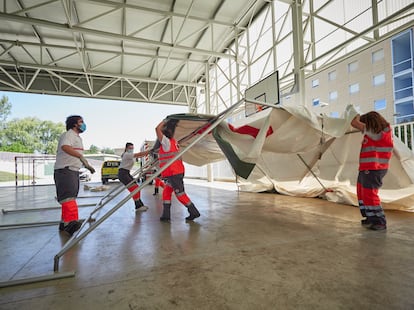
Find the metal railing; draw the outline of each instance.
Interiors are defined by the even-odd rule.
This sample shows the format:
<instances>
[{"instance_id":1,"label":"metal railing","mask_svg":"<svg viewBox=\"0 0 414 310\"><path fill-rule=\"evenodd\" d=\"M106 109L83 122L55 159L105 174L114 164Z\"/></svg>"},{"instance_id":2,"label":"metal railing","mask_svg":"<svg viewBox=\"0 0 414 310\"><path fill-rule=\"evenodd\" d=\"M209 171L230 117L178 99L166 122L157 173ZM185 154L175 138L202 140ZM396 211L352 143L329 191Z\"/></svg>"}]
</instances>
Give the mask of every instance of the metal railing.
<instances>
[{"instance_id":1,"label":"metal railing","mask_svg":"<svg viewBox=\"0 0 414 310\"><path fill-rule=\"evenodd\" d=\"M46 173L44 172L46 164L53 164L55 160L56 156L54 155L23 155L14 157L15 165L15 185L16 187L20 184L24 186L26 180L29 185L36 185L36 179L39 177L44 177ZM53 165L51 170L50 175L53 175ZM19 181L19 174L22 177Z\"/></svg>"},{"instance_id":2,"label":"metal railing","mask_svg":"<svg viewBox=\"0 0 414 310\"><path fill-rule=\"evenodd\" d=\"M392 125L394 136L399 138L403 144L404 144L414 153L413 149L414 141L414 134L413 136L414 128L414 122L406 122L408 123L404 123Z\"/></svg>"}]
</instances>

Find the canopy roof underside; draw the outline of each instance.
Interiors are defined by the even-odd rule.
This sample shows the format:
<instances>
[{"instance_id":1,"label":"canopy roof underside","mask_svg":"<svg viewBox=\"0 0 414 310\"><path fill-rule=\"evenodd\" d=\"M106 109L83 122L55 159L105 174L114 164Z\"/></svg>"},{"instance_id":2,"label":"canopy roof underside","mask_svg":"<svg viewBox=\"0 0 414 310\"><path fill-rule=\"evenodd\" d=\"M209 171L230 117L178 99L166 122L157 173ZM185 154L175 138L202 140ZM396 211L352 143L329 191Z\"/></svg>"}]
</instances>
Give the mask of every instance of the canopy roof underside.
<instances>
[{"instance_id":1,"label":"canopy roof underside","mask_svg":"<svg viewBox=\"0 0 414 310\"><path fill-rule=\"evenodd\" d=\"M229 59L237 61L238 55L231 45L267 6L274 2L290 9L300 1L282 0L267 1L259 0L96 0L0 0L0 90L127 100L192 106L196 102L196 87L205 87L203 78L210 66L220 59ZM346 0L336 1L309 0L303 1L302 20L304 33L309 26L308 19L314 18L328 26L328 30L339 28L348 34L348 40L363 40L369 43L382 37L381 27L398 22L407 24L407 19L412 21L413 5L412 1L398 1L390 16L380 16L385 4L388 12L395 1L378 1L375 9L378 20L372 20L362 29L353 24L356 14L361 18L373 16L372 0L363 0L353 3L354 11L350 14L340 14L341 18L329 13L345 7ZM292 10L280 11L273 12L279 23L277 38L281 40L293 32L289 25L292 18ZM315 38L304 36L304 47L308 52L310 46L316 46L312 58L304 60L310 64L323 54L318 52L317 40L328 34L319 33ZM332 48L324 57L335 55L343 42L335 42L338 49ZM312 11L308 11L311 3Z\"/></svg>"}]
</instances>

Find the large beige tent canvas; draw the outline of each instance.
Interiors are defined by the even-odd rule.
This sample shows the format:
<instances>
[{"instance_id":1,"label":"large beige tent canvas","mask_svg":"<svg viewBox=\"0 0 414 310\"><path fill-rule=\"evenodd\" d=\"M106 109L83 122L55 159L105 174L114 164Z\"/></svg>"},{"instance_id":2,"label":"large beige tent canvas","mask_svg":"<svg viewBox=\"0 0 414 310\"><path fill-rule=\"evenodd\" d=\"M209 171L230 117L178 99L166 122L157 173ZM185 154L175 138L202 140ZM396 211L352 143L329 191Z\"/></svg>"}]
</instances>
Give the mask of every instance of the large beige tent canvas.
<instances>
[{"instance_id":1,"label":"large beige tent canvas","mask_svg":"<svg viewBox=\"0 0 414 310\"><path fill-rule=\"evenodd\" d=\"M239 189L243 191L260 192L270 192L301 197L316 197L339 203L358 206L355 187L358 171L359 151L363 135L349 125L357 112L351 104L344 111L340 118L334 118L324 115L316 115L304 106L279 106L264 110L238 123L223 121L213 130L183 155L183 160L190 164L200 166L227 158L236 174ZM414 156L410 150L394 136L394 149L389 171L384 179L380 194L384 209L414 211ZM180 114L168 116L171 119L177 119L176 136L182 147L188 146L196 136L205 130L209 130L208 126L214 120L214 116Z\"/></svg>"}]
</instances>

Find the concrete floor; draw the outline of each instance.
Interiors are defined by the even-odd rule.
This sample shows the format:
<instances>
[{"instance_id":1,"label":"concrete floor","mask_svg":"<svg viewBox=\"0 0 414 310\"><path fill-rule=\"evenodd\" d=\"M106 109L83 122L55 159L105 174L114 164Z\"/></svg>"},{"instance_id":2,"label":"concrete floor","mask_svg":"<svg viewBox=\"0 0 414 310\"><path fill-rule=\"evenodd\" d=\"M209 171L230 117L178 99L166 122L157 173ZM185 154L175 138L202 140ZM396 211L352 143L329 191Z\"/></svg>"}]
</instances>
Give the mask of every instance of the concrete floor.
<instances>
[{"instance_id":1,"label":"concrete floor","mask_svg":"<svg viewBox=\"0 0 414 310\"><path fill-rule=\"evenodd\" d=\"M414 309L414 214L394 211L387 212L388 231L371 231L361 227L358 208L335 204L320 199L298 198L266 193L248 193L187 182L187 192L203 215L193 223L185 223L186 210L174 199L172 210L172 223L159 222L162 205L160 197L153 197L151 186L142 190L143 201L151 208L146 212L135 215L132 200L127 203L60 259L59 272L77 271L75 277L0 288L0 309L11 309L235 309ZM5 229L0 230L1 262L0 282L53 274L53 259L68 238L58 232L56 224L40 227ZM0 187L0 207L7 210L37 207L41 208L57 206L53 185L20 188ZM60 210L8 213L0 215L0 224L52 221L59 220ZM100 198L86 196L105 195L81 190L79 204L97 203ZM87 217L92 207L80 208L80 217ZM114 181L111 186L119 185Z\"/></svg>"}]
</instances>

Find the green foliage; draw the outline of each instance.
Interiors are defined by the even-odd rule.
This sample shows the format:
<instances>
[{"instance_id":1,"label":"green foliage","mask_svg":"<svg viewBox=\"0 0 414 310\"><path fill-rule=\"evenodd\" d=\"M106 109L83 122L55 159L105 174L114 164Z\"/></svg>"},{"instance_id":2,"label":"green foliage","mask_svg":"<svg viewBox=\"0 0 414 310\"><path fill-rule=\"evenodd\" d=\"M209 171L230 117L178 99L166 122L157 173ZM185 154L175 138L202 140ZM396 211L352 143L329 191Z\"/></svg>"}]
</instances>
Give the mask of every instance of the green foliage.
<instances>
[{"instance_id":1,"label":"green foliage","mask_svg":"<svg viewBox=\"0 0 414 310\"><path fill-rule=\"evenodd\" d=\"M83 153L88 154L95 154L100 153L100 151L98 147L94 145L91 145L89 150L88 150Z\"/></svg>"},{"instance_id":2,"label":"green foliage","mask_svg":"<svg viewBox=\"0 0 414 310\"><path fill-rule=\"evenodd\" d=\"M56 154L58 142L60 135L66 131L66 126L62 123L55 123L51 121L42 121L35 117L28 117L21 119L15 119L6 123L6 118L10 115L12 105L4 94L0 100L0 151L12 152L29 153ZM100 153L100 149L96 146L92 145L89 151L85 151L86 154L93 154ZM108 148L104 148L101 153L110 154L115 154L115 150Z\"/></svg>"},{"instance_id":3,"label":"green foliage","mask_svg":"<svg viewBox=\"0 0 414 310\"><path fill-rule=\"evenodd\" d=\"M4 182L15 181L15 174L13 173L0 171L0 182ZM30 176L18 174L18 180L27 180L32 178Z\"/></svg>"},{"instance_id":4,"label":"green foliage","mask_svg":"<svg viewBox=\"0 0 414 310\"><path fill-rule=\"evenodd\" d=\"M32 153L29 148L24 145L20 142L14 142L10 144L0 147L0 151L9 152L28 153Z\"/></svg>"},{"instance_id":5,"label":"green foliage","mask_svg":"<svg viewBox=\"0 0 414 310\"><path fill-rule=\"evenodd\" d=\"M115 154L115 151L113 149L109 148L103 148L101 151L101 153L106 154Z\"/></svg>"},{"instance_id":6,"label":"green foliage","mask_svg":"<svg viewBox=\"0 0 414 310\"><path fill-rule=\"evenodd\" d=\"M50 121L42 121L34 117L28 117L23 119L15 119L4 124L4 127L0 136L0 151L8 151L28 153L38 152L42 154L55 154L59 137L65 130L65 127L63 123L54 123Z\"/></svg>"},{"instance_id":7,"label":"green foliage","mask_svg":"<svg viewBox=\"0 0 414 310\"><path fill-rule=\"evenodd\" d=\"M8 100L8 97L7 97L3 95L1 99L0 100L0 125L2 125L10 114L12 105L11 104Z\"/></svg>"}]
</instances>

